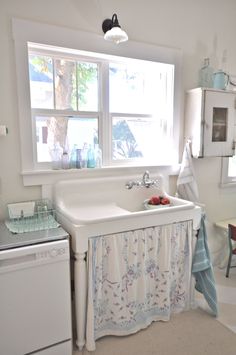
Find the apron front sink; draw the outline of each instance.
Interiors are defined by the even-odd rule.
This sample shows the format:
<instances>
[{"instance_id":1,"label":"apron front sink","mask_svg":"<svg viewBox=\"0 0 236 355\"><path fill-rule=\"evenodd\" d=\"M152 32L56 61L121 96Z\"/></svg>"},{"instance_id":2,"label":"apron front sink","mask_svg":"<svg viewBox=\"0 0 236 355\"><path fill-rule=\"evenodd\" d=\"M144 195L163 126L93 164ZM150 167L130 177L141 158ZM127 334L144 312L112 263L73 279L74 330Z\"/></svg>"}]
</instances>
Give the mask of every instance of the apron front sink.
<instances>
[{"instance_id":1,"label":"apron front sink","mask_svg":"<svg viewBox=\"0 0 236 355\"><path fill-rule=\"evenodd\" d=\"M160 181L159 187L152 187L148 188L142 187L129 190L124 187L128 177L109 177L101 179L87 179L60 181L54 187L54 201L57 211L58 216L72 225L81 227L83 226L92 228L93 225L100 226L108 223L114 231L121 230L126 228L131 229L138 225L142 228L146 225L154 225L168 223L186 218L181 213L195 210L195 206L192 202L183 200L165 193L161 176L156 176ZM144 209L144 201L156 195L168 197L170 201L170 205L155 209Z\"/></svg>"}]
</instances>

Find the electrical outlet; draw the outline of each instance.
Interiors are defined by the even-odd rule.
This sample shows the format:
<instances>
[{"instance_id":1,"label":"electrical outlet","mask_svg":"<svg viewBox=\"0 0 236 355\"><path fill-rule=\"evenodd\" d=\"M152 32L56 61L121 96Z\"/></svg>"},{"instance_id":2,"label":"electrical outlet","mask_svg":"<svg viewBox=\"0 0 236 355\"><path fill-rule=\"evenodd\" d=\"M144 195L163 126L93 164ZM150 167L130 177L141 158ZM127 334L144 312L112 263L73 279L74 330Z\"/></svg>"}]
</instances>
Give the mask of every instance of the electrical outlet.
<instances>
[{"instance_id":1,"label":"electrical outlet","mask_svg":"<svg viewBox=\"0 0 236 355\"><path fill-rule=\"evenodd\" d=\"M8 132L8 130L6 126L4 125L0 125L0 136L6 136Z\"/></svg>"}]
</instances>

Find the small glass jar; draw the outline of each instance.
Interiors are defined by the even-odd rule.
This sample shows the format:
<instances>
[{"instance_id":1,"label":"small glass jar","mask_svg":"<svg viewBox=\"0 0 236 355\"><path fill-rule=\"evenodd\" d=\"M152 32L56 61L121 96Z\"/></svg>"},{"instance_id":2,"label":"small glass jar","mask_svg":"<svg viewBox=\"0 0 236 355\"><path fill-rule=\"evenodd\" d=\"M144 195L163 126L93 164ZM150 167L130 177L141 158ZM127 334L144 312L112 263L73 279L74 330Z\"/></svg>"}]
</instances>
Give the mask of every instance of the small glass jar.
<instances>
[{"instance_id":1,"label":"small glass jar","mask_svg":"<svg viewBox=\"0 0 236 355\"><path fill-rule=\"evenodd\" d=\"M69 157L68 153L64 151L62 155L62 169L69 169Z\"/></svg>"}]
</instances>

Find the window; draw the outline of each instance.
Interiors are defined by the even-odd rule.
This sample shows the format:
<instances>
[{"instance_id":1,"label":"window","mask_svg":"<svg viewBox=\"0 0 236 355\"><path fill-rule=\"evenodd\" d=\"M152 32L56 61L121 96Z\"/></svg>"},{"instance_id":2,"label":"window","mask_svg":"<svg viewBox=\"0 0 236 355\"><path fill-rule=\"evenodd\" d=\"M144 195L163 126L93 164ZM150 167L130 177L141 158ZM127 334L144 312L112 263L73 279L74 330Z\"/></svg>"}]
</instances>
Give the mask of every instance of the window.
<instances>
[{"instance_id":1,"label":"window","mask_svg":"<svg viewBox=\"0 0 236 355\"><path fill-rule=\"evenodd\" d=\"M100 145L103 153L103 166L168 165L178 163L180 114L181 104L180 76L181 54L179 50L164 48L146 44L128 42L122 46L116 46L105 41L103 37L58 27L45 25L13 19L13 32L15 44L20 127L22 166L23 174L29 171L39 171L43 169L51 169L53 157L56 148L71 153L75 146L81 150Z\"/></svg>"},{"instance_id":2,"label":"window","mask_svg":"<svg viewBox=\"0 0 236 355\"><path fill-rule=\"evenodd\" d=\"M93 147L98 143L98 123L100 114L98 111L98 63L84 61L66 56L64 53L59 54L48 50L41 50L36 46L28 44L30 92L33 130L35 133L33 140L36 145L35 149L36 153L36 164L45 163L49 163L49 168L52 164L56 149L71 156L75 148L79 149Z\"/></svg>"},{"instance_id":3,"label":"window","mask_svg":"<svg viewBox=\"0 0 236 355\"><path fill-rule=\"evenodd\" d=\"M99 144L103 151L107 148L107 153L106 165L113 165L118 162L124 164L132 160L143 160L152 163L159 163L164 151L167 162L172 151L173 119L174 65L140 60L115 57L105 55L98 57L95 52L91 57L87 52L84 56L79 53L73 55L58 48L46 48L30 43L28 47L30 91L33 130L35 134L32 139L36 144L36 165L42 163L51 163L56 147L70 156L75 148L79 149L82 153L90 148L94 150Z\"/></svg>"},{"instance_id":4,"label":"window","mask_svg":"<svg viewBox=\"0 0 236 355\"><path fill-rule=\"evenodd\" d=\"M236 185L236 155L232 156L234 157L226 158L222 158L222 166L221 181L221 185L222 187Z\"/></svg>"}]
</instances>

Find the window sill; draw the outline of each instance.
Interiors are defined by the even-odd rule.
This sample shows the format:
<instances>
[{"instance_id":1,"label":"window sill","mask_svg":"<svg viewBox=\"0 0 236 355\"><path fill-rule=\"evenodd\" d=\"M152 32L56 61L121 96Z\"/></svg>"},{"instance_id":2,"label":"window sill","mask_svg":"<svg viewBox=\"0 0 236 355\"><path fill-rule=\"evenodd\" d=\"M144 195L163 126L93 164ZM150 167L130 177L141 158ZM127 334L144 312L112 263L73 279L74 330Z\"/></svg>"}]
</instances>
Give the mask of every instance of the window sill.
<instances>
[{"instance_id":1,"label":"window sill","mask_svg":"<svg viewBox=\"0 0 236 355\"><path fill-rule=\"evenodd\" d=\"M24 171L20 174L23 176L23 182L24 186L30 186L51 185L61 180L75 179L80 178L101 178L109 176L123 176L125 175L130 176L135 175L139 175L143 174L145 170L149 170L150 174L157 174L155 173L166 175L177 175L179 171L180 164L175 165L161 166L150 166L152 165L144 166L123 166L109 167L81 169L72 169L50 170L31 170Z\"/></svg>"},{"instance_id":2,"label":"window sill","mask_svg":"<svg viewBox=\"0 0 236 355\"><path fill-rule=\"evenodd\" d=\"M221 181L219 185L220 188L235 188L236 186L236 177L232 176L230 177L228 176L229 166L229 159L231 158L222 158L221 163L222 164L221 171Z\"/></svg>"},{"instance_id":3,"label":"window sill","mask_svg":"<svg viewBox=\"0 0 236 355\"><path fill-rule=\"evenodd\" d=\"M236 181L232 181L234 182L228 182L220 183L220 188L236 188Z\"/></svg>"}]
</instances>

